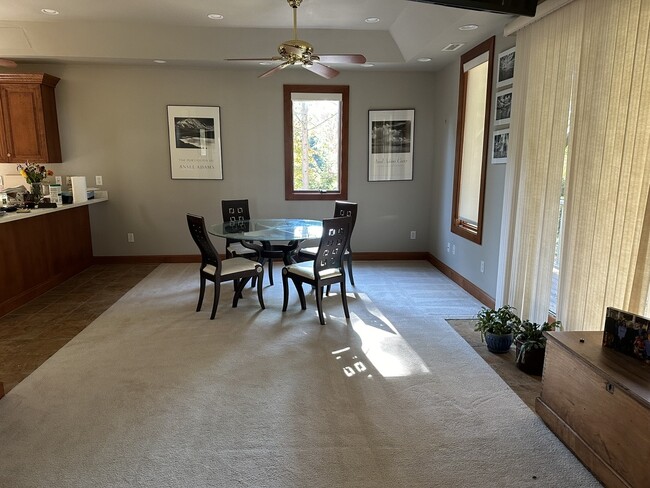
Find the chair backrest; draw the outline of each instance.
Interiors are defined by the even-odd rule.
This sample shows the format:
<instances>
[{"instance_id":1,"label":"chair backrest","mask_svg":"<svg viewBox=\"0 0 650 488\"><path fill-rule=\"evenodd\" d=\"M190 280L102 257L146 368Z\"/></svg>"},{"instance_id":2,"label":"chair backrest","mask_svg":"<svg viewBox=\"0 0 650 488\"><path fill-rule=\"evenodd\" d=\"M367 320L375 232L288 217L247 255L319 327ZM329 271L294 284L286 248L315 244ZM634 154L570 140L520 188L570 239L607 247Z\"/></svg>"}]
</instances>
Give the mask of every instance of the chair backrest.
<instances>
[{"instance_id":1,"label":"chair backrest","mask_svg":"<svg viewBox=\"0 0 650 488\"><path fill-rule=\"evenodd\" d=\"M345 251L349 241L351 225L351 217L338 217L323 220L323 231L315 261L314 262L314 275L324 277L324 270L337 270L344 274L342 263Z\"/></svg>"},{"instance_id":2,"label":"chair backrest","mask_svg":"<svg viewBox=\"0 0 650 488\"><path fill-rule=\"evenodd\" d=\"M202 269L207 264L213 265L218 271L217 275L220 275L221 271L221 261L217 252L210 239L205 226L205 221L203 217L190 214L187 214L187 220L190 233L193 239L200 251L202 259Z\"/></svg>"},{"instance_id":3,"label":"chair backrest","mask_svg":"<svg viewBox=\"0 0 650 488\"><path fill-rule=\"evenodd\" d=\"M335 204L334 217L351 217L350 232L350 238L354 229L357 217L358 205L357 203L345 201L336 201ZM349 243L350 239L348 238L348 249L349 247Z\"/></svg>"},{"instance_id":4,"label":"chair backrest","mask_svg":"<svg viewBox=\"0 0 650 488\"><path fill-rule=\"evenodd\" d=\"M244 220L250 220L249 204L248 199L241 199L239 200L222 200L222 214L224 222L230 222Z\"/></svg>"}]
</instances>

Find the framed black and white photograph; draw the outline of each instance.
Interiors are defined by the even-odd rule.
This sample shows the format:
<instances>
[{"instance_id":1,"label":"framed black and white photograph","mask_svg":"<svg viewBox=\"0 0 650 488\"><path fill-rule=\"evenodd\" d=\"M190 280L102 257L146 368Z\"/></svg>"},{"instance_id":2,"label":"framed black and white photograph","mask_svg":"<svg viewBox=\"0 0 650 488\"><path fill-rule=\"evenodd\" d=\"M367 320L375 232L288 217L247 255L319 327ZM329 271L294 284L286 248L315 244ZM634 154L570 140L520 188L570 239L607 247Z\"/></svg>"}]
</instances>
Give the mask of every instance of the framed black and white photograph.
<instances>
[{"instance_id":1,"label":"framed black and white photograph","mask_svg":"<svg viewBox=\"0 0 650 488\"><path fill-rule=\"evenodd\" d=\"M369 158L368 181L396 181L413 179L413 148L414 126L414 109L402 109L398 110L369 110L369 137L368 148Z\"/></svg>"},{"instance_id":2,"label":"framed black and white photograph","mask_svg":"<svg viewBox=\"0 0 650 488\"><path fill-rule=\"evenodd\" d=\"M169 105L167 108L172 179L210 179L223 180L220 122L220 108L203 106L175 106Z\"/></svg>"},{"instance_id":3,"label":"framed black and white photograph","mask_svg":"<svg viewBox=\"0 0 650 488\"><path fill-rule=\"evenodd\" d=\"M498 55L497 88L499 88L513 84L515 63L515 49L514 47L503 52Z\"/></svg>"},{"instance_id":4,"label":"framed black and white photograph","mask_svg":"<svg viewBox=\"0 0 650 488\"><path fill-rule=\"evenodd\" d=\"M503 164L508 162L508 158L509 138L510 131L511 130L507 129L502 130L494 131L493 135L492 156L491 160L492 164Z\"/></svg>"},{"instance_id":5,"label":"framed black and white photograph","mask_svg":"<svg viewBox=\"0 0 650 488\"><path fill-rule=\"evenodd\" d=\"M512 88L497 92L496 96L495 109L495 125L509 125L511 117L512 101Z\"/></svg>"}]
</instances>

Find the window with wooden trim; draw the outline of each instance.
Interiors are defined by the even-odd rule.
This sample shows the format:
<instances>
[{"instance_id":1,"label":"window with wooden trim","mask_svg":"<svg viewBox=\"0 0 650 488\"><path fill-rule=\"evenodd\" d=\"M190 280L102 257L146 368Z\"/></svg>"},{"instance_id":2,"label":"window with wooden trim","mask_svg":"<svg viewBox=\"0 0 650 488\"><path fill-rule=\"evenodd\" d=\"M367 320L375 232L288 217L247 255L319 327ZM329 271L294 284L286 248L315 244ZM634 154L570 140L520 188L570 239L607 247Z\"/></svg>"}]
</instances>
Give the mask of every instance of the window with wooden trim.
<instances>
[{"instance_id":1,"label":"window with wooden trim","mask_svg":"<svg viewBox=\"0 0 650 488\"><path fill-rule=\"evenodd\" d=\"M481 245L482 236L485 183L488 153L495 37L492 37L469 51L461 57L458 115L451 231L456 234Z\"/></svg>"},{"instance_id":2,"label":"window with wooden trim","mask_svg":"<svg viewBox=\"0 0 650 488\"><path fill-rule=\"evenodd\" d=\"M311 85L284 85L285 172L285 200L332 200L347 199L349 94L349 86Z\"/></svg>"}]
</instances>

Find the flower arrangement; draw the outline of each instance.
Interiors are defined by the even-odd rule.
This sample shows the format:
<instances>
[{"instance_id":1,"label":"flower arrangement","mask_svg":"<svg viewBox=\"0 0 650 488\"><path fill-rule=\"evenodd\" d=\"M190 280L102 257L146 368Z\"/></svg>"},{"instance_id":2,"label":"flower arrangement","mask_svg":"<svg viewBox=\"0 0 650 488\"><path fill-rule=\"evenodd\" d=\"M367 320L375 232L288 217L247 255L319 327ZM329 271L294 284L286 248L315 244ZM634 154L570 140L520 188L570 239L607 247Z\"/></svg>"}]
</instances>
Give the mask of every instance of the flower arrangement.
<instances>
[{"instance_id":1,"label":"flower arrangement","mask_svg":"<svg viewBox=\"0 0 650 488\"><path fill-rule=\"evenodd\" d=\"M44 166L33 163L27 162L24 164L18 164L17 169L20 173L26 180L29 184L42 182L46 178L54 174L52 170L47 170Z\"/></svg>"}]
</instances>

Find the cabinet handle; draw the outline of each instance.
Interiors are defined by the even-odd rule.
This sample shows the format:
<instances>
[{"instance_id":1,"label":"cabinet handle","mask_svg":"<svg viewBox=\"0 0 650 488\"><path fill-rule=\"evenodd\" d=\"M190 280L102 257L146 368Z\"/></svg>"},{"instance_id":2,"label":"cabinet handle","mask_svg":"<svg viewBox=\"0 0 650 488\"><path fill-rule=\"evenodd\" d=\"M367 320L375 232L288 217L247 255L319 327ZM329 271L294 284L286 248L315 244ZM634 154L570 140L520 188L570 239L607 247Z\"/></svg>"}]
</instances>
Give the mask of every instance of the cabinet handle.
<instances>
[{"instance_id":1,"label":"cabinet handle","mask_svg":"<svg viewBox=\"0 0 650 488\"><path fill-rule=\"evenodd\" d=\"M11 157L11 153L7 153L7 157Z\"/></svg>"},{"instance_id":2,"label":"cabinet handle","mask_svg":"<svg viewBox=\"0 0 650 488\"><path fill-rule=\"evenodd\" d=\"M607 384L606 382L606 387L605 387L607 392L611 394L613 394L615 389L614 385L608 382Z\"/></svg>"}]
</instances>

